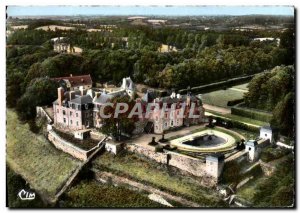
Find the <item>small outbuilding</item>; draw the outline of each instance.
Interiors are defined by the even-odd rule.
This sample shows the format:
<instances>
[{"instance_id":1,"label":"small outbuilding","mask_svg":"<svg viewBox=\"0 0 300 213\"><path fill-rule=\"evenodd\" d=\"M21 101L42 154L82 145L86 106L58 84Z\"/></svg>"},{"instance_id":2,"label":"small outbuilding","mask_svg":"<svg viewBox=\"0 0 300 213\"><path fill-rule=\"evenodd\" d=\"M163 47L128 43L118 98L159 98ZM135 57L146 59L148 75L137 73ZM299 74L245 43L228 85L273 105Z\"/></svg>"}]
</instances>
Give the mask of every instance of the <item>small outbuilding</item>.
<instances>
[{"instance_id":1,"label":"small outbuilding","mask_svg":"<svg viewBox=\"0 0 300 213\"><path fill-rule=\"evenodd\" d=\"M277 132L276 129L273 128L269 126L264 126L260 128L260 138L265 139L269 139L270 143L273 143L276 137L275 137Z\"/></svg>"},{"instance_id":2,"label":"small outbuilding","mask_svg":"<svg viewBox=\"0 0 300 213\"><path fill-rule=\"evenodd\" d=\"M84 130L79 130L74 132L74 137L78 139L83 140L89 138L90 138L90 134L91 130L86 129Z\"/></svg>"},{"instance_id":3,"label":"small outbuilding","mask_svg":"<svg viewBox=\"0 0 300 213\"><path fill-rule=\"evenodd\" d=\"M248 157L250 161L255 161L258 157L259 151L258 144L256 140L250 140L246 142L245 147L245 151L248 152Z\"/></svg>"},{"instance_id":4,"label":"small outbuilding","mask_svg":"<svg viewBox=\"0 0 300 213\"><path fill-rule=\"evenodd\" d=\"M111 141L107 141L105 144L105 147L106 151L110 152L116 155L117 153L118 155L119 151L121 151L122 147L122 143L117 142L113 140L109 140Z\"/></svg>"}]
</instances>

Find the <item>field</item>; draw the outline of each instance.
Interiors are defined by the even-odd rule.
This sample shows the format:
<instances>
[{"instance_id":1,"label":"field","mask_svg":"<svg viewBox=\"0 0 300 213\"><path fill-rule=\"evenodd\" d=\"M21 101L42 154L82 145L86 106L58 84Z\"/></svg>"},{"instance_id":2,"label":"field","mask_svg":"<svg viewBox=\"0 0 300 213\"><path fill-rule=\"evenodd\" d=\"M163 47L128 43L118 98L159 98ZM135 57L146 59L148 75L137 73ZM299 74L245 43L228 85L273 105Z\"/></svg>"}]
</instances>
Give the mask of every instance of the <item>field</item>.
<instances>
[{"instance_id":1,"label":"field","mask_svg":"<svg viewBox=\"0 0 300 213\"><path fill-rule=\"evenodd\" d=\"M30 185L33 188L37 191L48 197L53 197L61 186L67 179L72 172L80 165L80 161L74 159L68 155L58 150L47 141L43 135L34 134L29 130L29 126L20 123L15 112L8 109L7 112L7 125L6 129L7 149L7 155L6 159L8 164L16 173L21 175Z\"/></svg>"},{"instance_id":2,"label":"field","mask_svg":"<svg viewBox=\"0 0 300 213\"><path fill-rule=\"evenodd\" d=\"M36 28L37 30L41 30L39 29L47 31L49 29L52 31L56 31L56 29L63 30L73 30L76 28L74 27L63 26L55 25L47 25L49 26L44 26Z\"/></svg>"},{"instance_id":3,"label":"field","mask_svg":"<svg viewBox=\"0 0 300 213\"><path fill-rule=\"evenodd\" d=\"M166 207L147 198L146 194L143 194L136 191L133 191L121 186L116 187L111 185L103 184L99 183L95 181L81 181L79 184L71 188L64 196L61 203L63 203L61 207L78 208L90 207L113 208L149 208L160 208Z\"/></svg>"},{"instance_id":4,"label":"field","mask_svg":"<svg viewBox=\"0 0 300 213\"><path fill-rule=\"evenodd\" d=\"M230 89L223 90L219 90L212 92L206 93L201 95L203 103L216 106L221 107L227 108L227 102L230 101L238 99L242 99L245 92L244 91L239 89L229 88Z\"/></svg>"},{"instance_id":5,"label":"field","mask_svg":"<svg viewBox=\"0 0 300 213\"><path fill-rule=\"evenodd\" d=\"M175 173L166 168L160 169L162 166L161 164L148 160L143 159L134 154L130 153L125 153L121 155L116 156L112 156L111 154L106 153L102 155L95 159L94 163L94 167L103 170L107 170L114 173L118 175L137 180L165 191L168 191L176 195L178 195L198 203L204 206L211 206L222 205L216 194L214 192L204 188L199 185L199 180L192 179L187 176L183 176Z\"/></svg>"}]
</instances>

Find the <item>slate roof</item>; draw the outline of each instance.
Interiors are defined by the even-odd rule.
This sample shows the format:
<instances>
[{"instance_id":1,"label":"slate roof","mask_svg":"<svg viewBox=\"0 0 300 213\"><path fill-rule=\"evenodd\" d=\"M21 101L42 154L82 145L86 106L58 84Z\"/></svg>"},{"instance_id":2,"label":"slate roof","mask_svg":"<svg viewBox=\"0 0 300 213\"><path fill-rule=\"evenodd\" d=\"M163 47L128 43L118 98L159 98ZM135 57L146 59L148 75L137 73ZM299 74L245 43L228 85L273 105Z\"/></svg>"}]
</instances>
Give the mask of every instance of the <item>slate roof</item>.
<instances>
[{"instance_id":1,"label":"slate roof","mask_svg":"<svg viewBox=\"0 0 300 213\"><path fill-rule=\"evenodd\" d=\"M114 97L115 96L109 95L111 94L101 93L99 97L94 101L95 103L104 104L106 103Z\"/></svg>"},{"instance_id":2,"label":"slate roof","mask_svg":"<svg viewBox=\"0 0 300 213\"><path fill-rule=\"evenodd\" d=\"M93 100L92 99L90 96L91 95L85 95L78 97L74 99L73 99L70 101L68 102L79 104L81 105L86 104L92 103Z\"/></svg>"},{"instance_id":3,"label":"slate roof","mask_svg":"<svg viewBox=\"0 0 300 213\"><path fill-rule=\"evenodd\" d=\"M249 146L254 147L258 145L257 141L253 140L248 140L250 141L246 142L246 145Z\"/></svg>"},{"instance_id":4,"label":"slate roof","mask_svg":"<svg viewBox=\"0 0 300 213\"><path fill-rule=\"evenodd\" d=\"M262 130L264 130L270 132L272 132L273 129L269 126L263 126L259 129Z\"/></svg>"}]
</instances>

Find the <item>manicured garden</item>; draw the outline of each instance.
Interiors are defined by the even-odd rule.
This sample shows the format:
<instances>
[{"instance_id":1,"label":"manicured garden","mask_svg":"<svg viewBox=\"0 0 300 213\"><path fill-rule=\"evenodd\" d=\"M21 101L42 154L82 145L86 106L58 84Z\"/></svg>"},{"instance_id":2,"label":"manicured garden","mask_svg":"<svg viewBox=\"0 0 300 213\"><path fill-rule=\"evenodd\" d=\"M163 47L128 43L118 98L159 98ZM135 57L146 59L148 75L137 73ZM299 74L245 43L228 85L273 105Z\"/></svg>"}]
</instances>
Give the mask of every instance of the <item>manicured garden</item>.
<instances>
[{"instance_id":1,"label":"manicured garden","mask_svg":"<svg viewBox=\"0 0 300 213\"><path fill-rule=\"evenodd\" d=\"M231 101L244 98L243 97L245 92L229 89L225 89L227 90L219 90L203 94L202 95L202 99L203 103L216 106L221 107L227 108L228 101Z\"/></svg>"}]
</instances>

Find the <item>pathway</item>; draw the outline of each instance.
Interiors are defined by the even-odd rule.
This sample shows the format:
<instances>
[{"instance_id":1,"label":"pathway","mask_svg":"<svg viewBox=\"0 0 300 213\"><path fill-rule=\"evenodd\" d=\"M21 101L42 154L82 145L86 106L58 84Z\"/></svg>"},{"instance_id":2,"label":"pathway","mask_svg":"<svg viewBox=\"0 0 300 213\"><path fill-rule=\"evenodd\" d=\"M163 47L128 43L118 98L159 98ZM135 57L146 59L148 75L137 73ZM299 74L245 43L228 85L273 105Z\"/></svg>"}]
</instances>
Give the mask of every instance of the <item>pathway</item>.
<instances>
[{"instance_id":1,"label":"pathway","mask_svg":"<svg viewBox=\"0 0 300 213\"><path fill-rule=\"evenodd\" d=\"M162 191L151 186L140 183L124 177L114 175L114 174L107 172L100 172L100 176L101 174L107 177L111 178L112 182L118 184L116 185L120 185L124 184L129 185L140 190L146 191L152 194L152 193L157 194L168 200L172 200L176 202L180 203L187 207L201 207L199 204L186 199L178 196L173 195L169 193ZM98 172L100 171L95 171Z\"/></svg>"},{"instance_id":2,"label":"pathway","mask_svg":"<svg viewBox=\"0 0 300 213\"><path fill-rule=\"evenodd\" d=\"M228 109L226 108L215 106L207 104L203 104L203 106L205 109L217 112L221 114L231 114L231 110L229 107Z\"/></svg>"}]
</instances>

